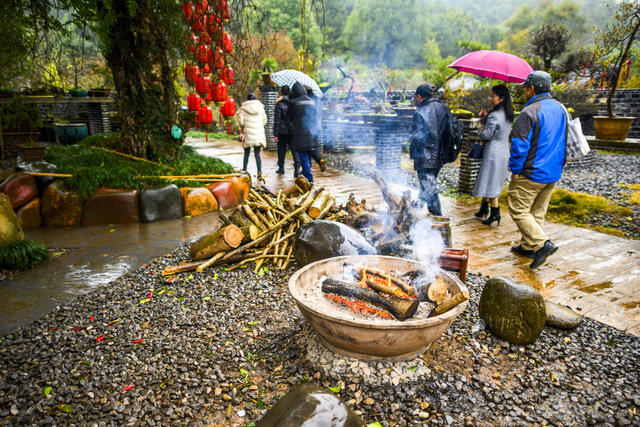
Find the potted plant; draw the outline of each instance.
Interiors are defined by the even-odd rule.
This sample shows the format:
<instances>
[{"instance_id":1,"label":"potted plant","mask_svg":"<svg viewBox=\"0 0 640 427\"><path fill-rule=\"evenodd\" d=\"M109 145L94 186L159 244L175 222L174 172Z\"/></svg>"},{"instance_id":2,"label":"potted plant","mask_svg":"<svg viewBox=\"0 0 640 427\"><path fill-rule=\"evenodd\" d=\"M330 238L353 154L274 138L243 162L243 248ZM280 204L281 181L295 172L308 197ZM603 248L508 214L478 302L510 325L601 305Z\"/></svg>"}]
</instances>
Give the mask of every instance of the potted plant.
<instances>
[{"instance_id":1,"label":"potted plant","mask_svg":"<svg viewBox=\"0 0 640 427\"><path fill-rule=\"evenodd\" d=\"M623 0L618 3L618 8L615 13L613 23L607 29L596 34L596 44L594 55L597 60L604 68L604 73L608 74L607 84L609 92L607 98L607 108L608 116L598 116L594 117L595 130L597 139L614 140L625 140L634 117L620 117L615 115L613 105L613 97L618 85L621 72L631 53L633 45L639 35L640 25L640 4L633 0Z\"/></svg>"}]
</instances>

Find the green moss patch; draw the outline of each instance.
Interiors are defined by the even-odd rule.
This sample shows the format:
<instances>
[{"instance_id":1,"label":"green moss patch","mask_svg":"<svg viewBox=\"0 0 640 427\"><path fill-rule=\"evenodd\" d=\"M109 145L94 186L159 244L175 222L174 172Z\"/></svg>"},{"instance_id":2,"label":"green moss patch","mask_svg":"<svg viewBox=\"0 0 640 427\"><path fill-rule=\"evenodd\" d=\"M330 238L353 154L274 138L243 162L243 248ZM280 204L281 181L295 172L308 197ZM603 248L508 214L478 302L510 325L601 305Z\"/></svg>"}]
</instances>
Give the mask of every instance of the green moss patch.
<instances>
[{"instance_id":1,"label":"green moss patch","mask_svg":"<svg viewBox=\"0 0 640 427\"><path fill-rule=\"evenodd\" d=\"M80 145L62 146L57 145L48 147L45 156L45 160L56 165L59 173L70 174L74 177L64 179L65 186L76 192L81 200L85 200L93 194L97 188L101 186L120 189L141 189L146 185L173 183L180 187L187 186L204 186L205 182L173 181L157 178L142 178L152 176L212 174L224 174L233 172L233 167L222 160L197 154L193 147L187 146L180 147L178 158L170 164L166 165L134 160L103 150L102 148L112 149L118 142L113 136L86 138Z\"/></svg>"},{"instance_id":2,"label":"green moss patch","mask_svg":"<svg viewBox=\"0 0 640 427\"><path fill-rule=\"evenodd\" d=\"M615 204L604 197L582 193L576 193L561 189L556 189L553 193L550 201L548 213L557 216L568 216L580 220L584 220L588 216L594 214L609 213L621 216L627 216L632 214L632 211L628 208Z\"/></svg>"},{"instance_id":3,"label":"green moss patch","mask_svg":"<svg viewBox=\"0 0 640 427\"><path fill-rule=\"evenodd\" d=\"M237 135L229 135L224 132L209 132L208 135L203 131L197 130L189 130L185 135L185 137L196 138L203 138L207 137L214 140L232 140L237 138Z\"/></svg>"},{"instance_id":4,"label":"green moss patch","mask_svg":"<svg viewBox=\"0 0 640 427\"><path fill-rule=\"evenodd\" d=\"M0 249L0 268L6 270L14 271L21 270L25 270L33 268L50 259L50 254L47 248L41 243L34 240L25 239L23 240L15 240L8 245Z\"/></svg>"}]
</instances>

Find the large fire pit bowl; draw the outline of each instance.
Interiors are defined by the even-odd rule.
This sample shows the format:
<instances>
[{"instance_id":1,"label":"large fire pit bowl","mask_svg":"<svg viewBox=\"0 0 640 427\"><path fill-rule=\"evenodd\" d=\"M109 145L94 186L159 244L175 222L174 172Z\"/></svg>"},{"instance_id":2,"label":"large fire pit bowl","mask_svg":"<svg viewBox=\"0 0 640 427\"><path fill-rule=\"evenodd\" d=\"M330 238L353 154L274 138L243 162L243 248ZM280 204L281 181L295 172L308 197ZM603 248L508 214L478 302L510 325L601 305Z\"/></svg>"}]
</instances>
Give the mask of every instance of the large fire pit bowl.
<instances>
[{"instance_id":1,"label":"large fire pit bowl","mask_svg":"<svg viewBox=\"0 0 640 427\"><path fill-rule=\"evenodd\" d=\"M415 317L404 321L390 320L371 320L364 317L354 316L350 319L343 318L330 310L319 310L313 296L321 292L318 285L321 278L337 277L343 273L345 264L374 267L378 269L399 274L420 269L420 264L415 261L394 257L369 255L367 256L344 256L318 261L302 268L292 275L289 281L289 290L302 314L310 323L324 345L337 353L364 360L410 360L425 352L434 340L442 334L459 314L463 312L468 304L466 301L441 315L429 318L421 318ZM442 270L440 274L447 284L449 291L454 294L467 289L461 281L449 273Z\"/></svg>"}]
</instances>

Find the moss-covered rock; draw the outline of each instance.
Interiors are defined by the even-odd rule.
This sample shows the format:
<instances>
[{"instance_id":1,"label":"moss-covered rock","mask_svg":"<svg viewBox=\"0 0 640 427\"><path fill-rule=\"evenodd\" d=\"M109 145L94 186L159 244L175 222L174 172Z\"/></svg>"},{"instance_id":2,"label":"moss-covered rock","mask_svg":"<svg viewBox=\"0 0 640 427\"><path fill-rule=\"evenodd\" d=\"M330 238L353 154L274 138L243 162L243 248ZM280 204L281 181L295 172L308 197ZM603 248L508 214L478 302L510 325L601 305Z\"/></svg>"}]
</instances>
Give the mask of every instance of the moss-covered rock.
<instances>
[{"instance_id":1,"label":"moss-covered rock","mask_svg":"<svg viewBox=\"0 0 640 427\"><path fill-rule=\"evenodd\" d=\"M0 247L6 246L13 241L16 240L24 239L24 234L17 217L14 211L9 198L6 194L0 194Z\"/></svg>"},{"instance_id":2,"label":"moss-covered rock","mask_svg":"<svg viewBox=\"0 0 640 427\"><path fill-rule=\"evenodd\" d=\"M528 344L536 340L544 327L546 320L545 302L537 290L527 284L503 277L495 277L487 281L482 293L479 304L479 316L486 321L488 329L496 336L513 344Z\"/></svg>"}]
</instances>

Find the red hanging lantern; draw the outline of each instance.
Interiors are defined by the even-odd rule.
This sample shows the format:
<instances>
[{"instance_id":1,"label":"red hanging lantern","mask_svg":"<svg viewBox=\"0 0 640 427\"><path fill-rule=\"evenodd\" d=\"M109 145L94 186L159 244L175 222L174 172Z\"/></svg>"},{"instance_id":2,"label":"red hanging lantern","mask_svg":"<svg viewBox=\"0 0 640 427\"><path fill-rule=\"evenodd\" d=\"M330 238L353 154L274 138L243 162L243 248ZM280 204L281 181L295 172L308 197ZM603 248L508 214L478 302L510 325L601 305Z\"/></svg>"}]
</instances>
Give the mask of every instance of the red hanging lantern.
<instances>
[{"instance_id":1,"label":"red hanging lantern","mask_svg":"<svg viewBox=\"0 0 640 427\"><path fill-rule=\"evenodd\" d=\"M200 121L201 124L203 124L207 126L211 124L213 120L213 112L211 107L209 106L201 106L199 110L198 111L198 117ZM205 127L206 141L208 141L208 129L206 128Z\"/></svg>"},{"instance_id":2,"label":"red hanging lantern","mask_svg":"<svg viewBox=\"0 0 640 427\"><path fill-rule=\"evenodd\" d=\"M234 72L232 67L227 66L227 67L223 69L221 75L221 79L224 81L227 86L233 85L234 83Z\"/></svg>"},{"instance_id":3,"label":"red hanging lantern","mask_svg":"<svg viewBox=\"0 0 640 427\"><path fill-rule=\"evenodd\" d=\"M202 67L205 64L210 61L212 53L211 49L206 45L202 44L198 46L196 56L197 61L199 62Z\"/></svg>"},{"instance_id":4,"label":"red hanging lantern","mask_svg":"<svg viewBox=\"0 0 640 427\"><path fill-rule=\"evenodd\" d=\"M220 18L212 14L208 16L207 27L207 31L210 36L212 40L216 41L216 44L221 39L223 31L223 24Z\"/></svg>"},{"instance_id":5,"label":"red hanging lantern","mask_svg":"<svg viewBox=\"0 0 640 427\"><path fill-rule=\"evenodd\" d=\"M212 71L208 63L205 63L203 67L202 73L205 74L210 74Z\"/></svg>"},{"instance_id":6,"label":"red hanging lantern","mask_svg":"<svg viewBox=\"0 0 640 427\"><path fill-rule=\"evenodd\" d=\"M199 39L199 44L211 45L212 43L212 41L210 35L209 36L208 32L204 32Z\"/></svg>"},{"instance_id":7,"label":"red hanging lantern","mask_svg":"<svg viewBox=\"0 0 640 427\"><path fill-rule=\"evenodd\" d=\"M218 50L214 51L210 57L211 59L211 66L218 70L222 70L223 69L225 65L224 52L222 49L216 49Z\"/></svg>"},{"instance_id":8,"label":"red hanging lantern","mask_svg":"<svg viewBox=\"0 0 640 427\"><path fill-rule=\"evenodd\" d=\"M198 16L200 15L194 13L190 22L191 22L191 27L194 32L198 33L198 34L203 32L207 26L207 15Z\"/></svg>"},{"instance_id":9,"label":"red hanging lantern","mask_svg":"<svg viewBox=\"0 0 640 427\"><path fill-rule=\"evenodd\" d=\"M188 107L189 111L198 111L202 103L201 101L202 101L201 97L197 94L194 93L189 95L187 101L188 99Z\"/></svg>"},{"instance_id":10,"label":"red hanging lantern","mask_svg":"<svg viewBox=\"0 0 640 427\"><path fill-rule=\"evenodd\" d=\"M227 0L219 0L218 4L218 8L221 18L226 21L230 19L230 9L229 4Z\"/></svg>"},{"instance_id":11,"label":"red hanging lantern","mask_svg":"<svg viewBox=\"0 0 640 427\"><path fill-rule=\"evenodd\" d=\"M213 100L217 103L222 104L226 101L227 97L227 88L226 84L222 81L220 81L214 86L212 86L212 90L211 91Z\"/></svg>"},{"instance_id":12,"label":"red hanging lantern","mask_svg":"<svg viewBox=\"0 0 640 427\"><path fill-rule=\"evenodd\" d=\"M234 98L227 98L221 108L221 114L226 118L224 119L228 119L236 114L236 104Z\"/></svg>"},{"instance_id":13,"label":"red hanging lantern","mask_svg":"<svg viewBox=\"0 0 640 427\"><path fill-rule=\"evenodd\" d=\"M234 98L227 98L224 103L220 110L221 113L224 117L227 124L228 135L231 135L231 126L230 119L235 115L236 111L236 106Z\"/></svg>"},{"instance_id":14,"label":"red hanging lantern","mask_svg":"<svg viewBox=\"0 0 640 427\"><path fill-rule=\"evenodd\" d=\"M195 80L195 84L196 90L201 96L205 96L206 94L209 90L211 85L210 79L209 77L201 76L197 76L199 77Z\"/></svg>"},{"instance_id":15,"label":"red hanging lantern","mask_svg":"<svg viewBox=\"0 0 640 427\"><path fill-rule=\"evenodd\" d=\"M232 39L230 34L226 33L223 34L222 42L222 46L227 53L231 53L232 51Z\"/></svg>"},{"instance_id":16,"label":"red hanging lantern","mask_svg":"<svg viewBox=\"0 0 640 427\"><path fill-rule=\"evenodd\" d=\"M208 6L208 1L206 0L198 0L195 4L195 9L198 14L202 15L207 10Z\"/></svg>"},{"instance_id":17,"label":"red hanging lantern","mask_svg":"<svg viewBox=\"0 0 640 427\"><path fill-rule=\"evenodd\" d=\"M182 9L183 15L185 19L190 20L194 12L193 6L193 2L182 2Z\"/></svg>"}]
</instances>

